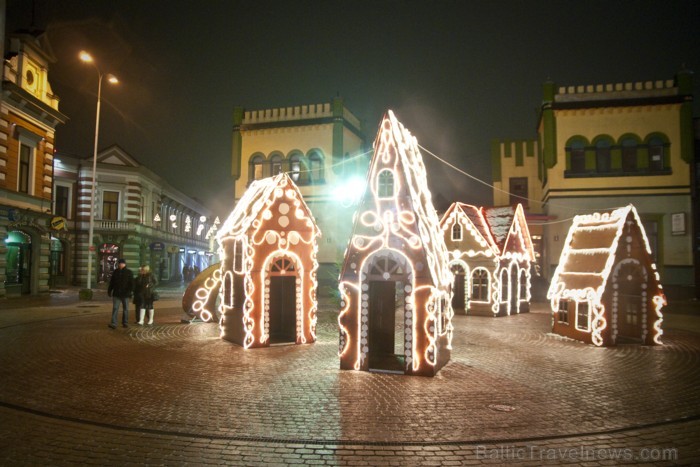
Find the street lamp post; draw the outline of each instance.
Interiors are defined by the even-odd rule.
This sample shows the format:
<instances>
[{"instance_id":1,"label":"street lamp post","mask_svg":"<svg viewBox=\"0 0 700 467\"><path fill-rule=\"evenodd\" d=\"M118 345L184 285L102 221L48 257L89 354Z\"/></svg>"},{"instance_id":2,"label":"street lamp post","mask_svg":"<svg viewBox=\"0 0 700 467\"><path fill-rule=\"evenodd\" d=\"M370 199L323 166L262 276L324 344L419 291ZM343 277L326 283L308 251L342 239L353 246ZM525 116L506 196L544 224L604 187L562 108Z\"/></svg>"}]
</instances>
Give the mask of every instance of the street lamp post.
<instances>
[{"instance_id":1,"label":"street lamp post","mask_svg":"<svg viewBox=\"0 0 700 467\"><path fill-rule=\"evenodd\" d=\"M90 54L85 51L81 51L79 56L82 61L93 64L98 72L98 86L96 112L92 174L91 199L90 213L89 218L88 241L87 288L90 292L91 288L92 271L94 247L93 243L94 229L95 207L96 174L97 152L98 148L101 96L102 81L105 75L101 71ZM114 84L118 83L117 77L108 73L107 78L108 82Z\"/></svg>"}]
</instances>

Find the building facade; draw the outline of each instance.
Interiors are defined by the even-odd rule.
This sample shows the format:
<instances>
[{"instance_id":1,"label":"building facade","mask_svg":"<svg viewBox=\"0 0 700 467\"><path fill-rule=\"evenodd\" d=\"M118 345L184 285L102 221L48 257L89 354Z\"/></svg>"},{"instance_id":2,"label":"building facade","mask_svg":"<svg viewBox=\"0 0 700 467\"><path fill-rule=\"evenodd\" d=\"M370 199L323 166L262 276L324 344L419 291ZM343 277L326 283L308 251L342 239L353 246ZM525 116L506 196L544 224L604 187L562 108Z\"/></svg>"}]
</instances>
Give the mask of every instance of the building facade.
<instances>
[{"instance_id":1,"label":"building facade","mask_svg":"<svg viewBox=\"0 0 700 467\"><path fill-rule=\"evenodd\" d=\"M248 111L240 107L235 107L232 156L232 175L234 179L235 201L239 201L251 181L287 172L299 188L324 236L319 245L318 259L322 269L318 280L323 283L337 282L337 267L341 262L351 230L354 198L362 193L370 155L365 153L365 136L361 122L345 106L342 98L335 98L331 102L322 104Z\"/></svg>"},{"instance_id":2,"label":"building facade","mask_svg":"<svg viewBox=\"0 0 700 467\"><path fill-rule=\"evenodd\" d=\"M210 211L172 186L164 179L141 164L118 146L112 146L98 153L96 173L93 270L95 275L90 282L98 285L109 280L119 258L125 258L129 266L135 269L139 265L148 264L160 281L188 280L217 260L213 246L216 225ZM50 254L50 281L56 285L66 284L83 285L87 281L88 236L92 190L92 158L81 159L57 153L54 162L54 199L52 208Z\"/></svg>"},{"instance_id":3,"label":"building facade","mask_svg":"<svg viewBox=\"0 0 700 467\"><path fill-rule=\"evenodd\" d=\"M527 193L528 211L541 221L530 223L536 250L541 237L542 270L545 278L551 279L573 216L634 204L642 221L664 284L681 291L694 285L692 238L691 176L693 160L692 73L682 70L671 80L556 87L554 83L545 83L543 99L537 126L537 141L522 143L526 149L507 152L496 142L493 153L495 189L493 199L503 202L512 193L517 195Z\"/></svg>"},{"instance_id":4,"label":"building facade","mask_svg":"<svg viewBox=\"0 0 700 467\"><path fill-rule=\"evenodd\" d=\"M58 109L59 99L53 94L48 78L49 67L55 60L42 34L33 31L9 34L9 47L4 52L0 104L0 297L24 294L37 294L49 291L50 267L50 225L53 190L52 184L54 161L54 138L56 127L68 119Z\"/></svg>"}]
</instances>

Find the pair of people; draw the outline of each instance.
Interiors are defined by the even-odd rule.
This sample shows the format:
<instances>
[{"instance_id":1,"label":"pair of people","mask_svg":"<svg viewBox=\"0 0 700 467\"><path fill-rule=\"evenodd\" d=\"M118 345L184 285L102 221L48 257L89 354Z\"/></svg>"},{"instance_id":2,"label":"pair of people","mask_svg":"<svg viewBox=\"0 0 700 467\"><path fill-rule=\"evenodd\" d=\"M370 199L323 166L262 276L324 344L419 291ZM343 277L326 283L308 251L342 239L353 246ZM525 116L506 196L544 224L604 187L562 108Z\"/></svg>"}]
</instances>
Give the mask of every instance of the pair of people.
<instances>
[{"instance_id":1,"label":"pair of people","mask_svg":"<svg viewBox=\"0 0 700 467\"><path fill-rule=\"evenodd\" d=\"M112 318L109 327L116 330L119 308L121 304L123 309L122 322L122 327L128 327L128 299L133 295L136 306L137 324L143 325L145 316L147 312L148 325L153 324L154 310L153 301L158 298L155 289L158 280L151 274L149 265L145 265L140 268L138 277L134 279L132 271L126 267L126 261L123 259L119 259L117 268L113 273L108 288L108 294L113 300Z\"/></svg>"}]
</instances>

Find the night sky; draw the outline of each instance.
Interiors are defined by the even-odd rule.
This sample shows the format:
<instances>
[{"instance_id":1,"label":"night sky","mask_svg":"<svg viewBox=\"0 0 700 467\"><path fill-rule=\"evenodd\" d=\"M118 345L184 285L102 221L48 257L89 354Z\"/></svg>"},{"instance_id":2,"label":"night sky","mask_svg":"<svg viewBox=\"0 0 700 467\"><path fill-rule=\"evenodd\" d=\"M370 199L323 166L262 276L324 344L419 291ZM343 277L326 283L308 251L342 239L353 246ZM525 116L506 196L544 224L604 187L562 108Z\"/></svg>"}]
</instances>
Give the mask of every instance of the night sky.
<instances>
[{"instance_id":1,"label":"night sky","mask_svg":"<svg viewBox=\"0 0 700 467\"><path fill-rule=\"evenodd\" d=\"M57 128L56 144L58 151L86 157L92 156L97 72L76 57L82 48L92 52L103 72L116 74L122 83L116 88L104 86L99 148L116 144L185 193L225 216L233 208L230 172L232 113L235 105L253 109L323 103L340 94L348 108L363 121L371 144L384 111L391 108L424 147L490 183L490 140L535 138L536 112L542 98L542 84L549 78L560 86L669 79L684 66L695 72L695 97L700 98L700 2L696 1L427 1L354 1L108 0L7 0L7 30L34 27L48 32L57 61L50 70L50 81L69 122ZM454 200L477 204L491 204L491 190L425 156L433 198L439 209Z\"/></svg>"}]
</instances>

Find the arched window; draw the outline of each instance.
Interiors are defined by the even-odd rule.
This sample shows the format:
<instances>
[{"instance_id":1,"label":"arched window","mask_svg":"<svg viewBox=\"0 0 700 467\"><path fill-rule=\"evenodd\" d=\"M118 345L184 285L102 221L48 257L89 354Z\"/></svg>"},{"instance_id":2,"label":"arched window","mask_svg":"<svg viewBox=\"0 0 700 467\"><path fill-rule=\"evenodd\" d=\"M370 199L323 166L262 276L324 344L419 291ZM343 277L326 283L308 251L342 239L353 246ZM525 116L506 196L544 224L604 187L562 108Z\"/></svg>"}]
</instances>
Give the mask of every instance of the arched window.
<instances>
[{"instance_id":1,"label":"arched window","mask_svg":"<svg viewBox=\"0 0 700 467\"><path fill-rule=\"evenodd\" d=\"M578 139L571 142L569 147L570 153L570 169L572 173L581 173L585 172L585 141Z\"/></svg>"},{"instance_id":2,"label":"arched window","mask_svg":"<svg viewBox=\"0 0 700 467\"><path fill-rule=\"evenodd\" d=\"M299 183L301 178L301 156L297 154L292 154L289 159L290 169L290 175L294 182Z\"/></svg>"},{"instance_id":3,"label":"arched window","mask_svg":"<svg viewBox=\"0 0 700 467\"><path fill-rule=\"evenodd\" d=\"M490 302L489 289L489 274L487 270L483 268L477 268L472 272L471 281L471 299L475 301L486 302Z\"/></svg>"},{"instance_id":4,"label":"arched window","mask_svg":"<svg viewBox=\"0 0 700 467\"><path fill-rule=\"evenodd\" d=\"M595 148L596 154L596 171L600 173L605 173L610 172L611 166L611 146L609 141L605 139L601 139L596 142Z\"/></svg>"},{"instance_id":5,"label":"arched window","mask_svg":"<svg viewBox=\"0 0 700 467\"><path fill-rule=\"evenodd\" d=\"M649 163L649 171L662 171L665 167L664 158L665 160L665 146L664 142L661 138L657 137L653 137L648 141Z\"/></svg>"},{"instance_id":6,"label":"arched window","mask_svg":"<svg viewBox=\"0 0 700 467\"><path fill-rule=\"evenodd\" d=\"M323 160L321 156L316 152L312 152L309 156L309 167L310 183L324 183L324 175Z\"/></svg>"},{"instance_id":7,"label":"arched window","mask_svg":"<svg viewBox=\"0 0 700 467\"><path fill-rule=\"evenodd\" d=\"M392 171L388 169L384 169L379 173L378 177L378 181L377 194L379 198L390 198L394 196L394 176Z\"/></svg>"},{"instance_id":8,"label":"arched window","mask_svg":"<svg viewBox=\"0 0 700 467\"><path fill-rule=\"evenodd\" d=\"M460 223L456 221L454 225L452 227L452 240L457 241L462 240L462 227Z\"/></svg>"},{"instance_id":9,"label":"arched window","mask_svg":"<svg viewBox=\"0 0 700 467\"><path fill-rule=\"evenodd\" d=\"M262 179L263 177L263 169L264 157L260 155L254 155L250 160L249 179L250 181Z\"/></svg>"},{"instance_id":10,"label":"arched window","mask_svg":"<svg viewBox=\"0 0 700 467\"><path fill-rule=\"evenodd\" d=\"M271 175L275 176L282 172L283 166L283 159L282 155L278 154L273 154L270 159Z\"/></svg>"},{"instance_id":11,"label":"arched window","mask_svg":"<svg viewBox=\"0 0 700 467\"><path fill-rule=\"evenodd\" d=\"M622 153L622 170L625 172L633 172L637 170L637 156L638 142L633 138L629 137L623 139L621 143Z\"/></svg>"}]
</instances>

